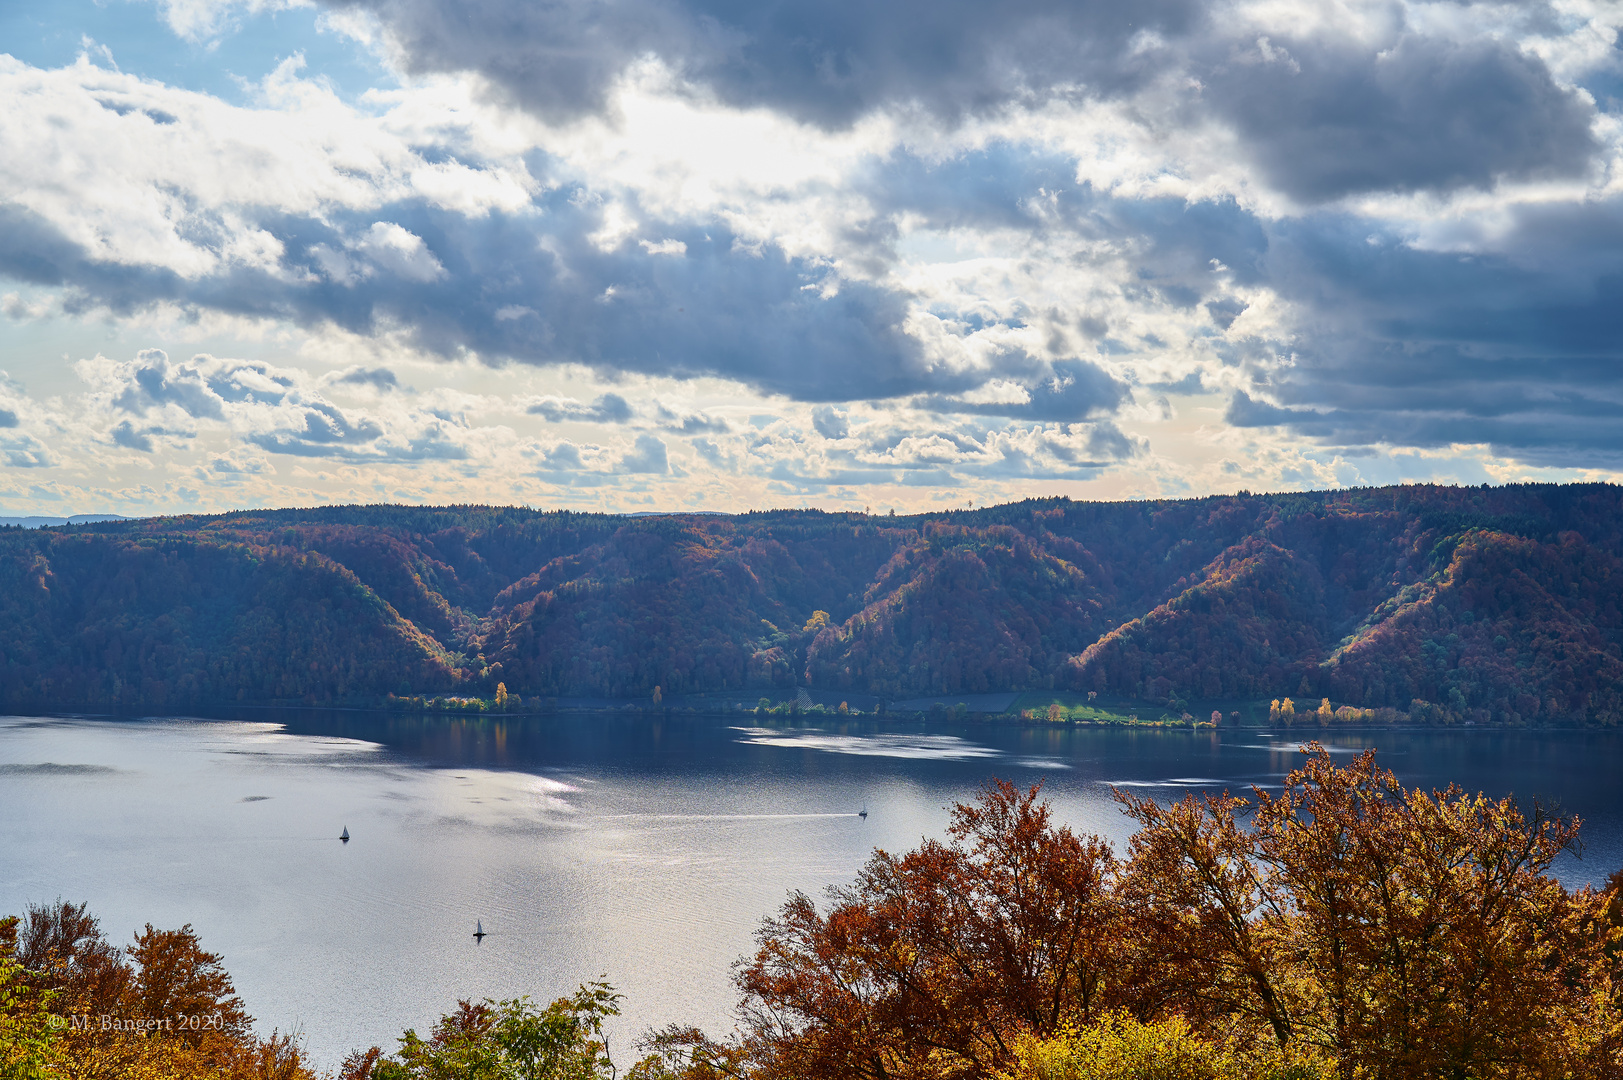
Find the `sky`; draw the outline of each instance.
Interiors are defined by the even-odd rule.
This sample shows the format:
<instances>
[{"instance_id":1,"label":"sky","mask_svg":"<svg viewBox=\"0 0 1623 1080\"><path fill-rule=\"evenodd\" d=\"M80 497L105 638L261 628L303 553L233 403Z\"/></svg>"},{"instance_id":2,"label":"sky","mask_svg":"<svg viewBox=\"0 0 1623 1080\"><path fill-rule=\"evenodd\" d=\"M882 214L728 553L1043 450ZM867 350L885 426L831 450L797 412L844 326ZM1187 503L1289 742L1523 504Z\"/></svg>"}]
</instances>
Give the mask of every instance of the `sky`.
<instances>
[{"instance_id":1,"label":"sky","mask_svg":"<svg viewBox=\"0 0 1623 1080\"><path fill-rule=\"evenodd\" d=\"M793 507L910 512L1045 496L1120 499L1388 484L1616 480L1623 470L1623 10L1616 0L1134 0L39 0L0 4L0 512L152 514L346 502L489 503L625 512Z\"/></svg>"}]
</instances>

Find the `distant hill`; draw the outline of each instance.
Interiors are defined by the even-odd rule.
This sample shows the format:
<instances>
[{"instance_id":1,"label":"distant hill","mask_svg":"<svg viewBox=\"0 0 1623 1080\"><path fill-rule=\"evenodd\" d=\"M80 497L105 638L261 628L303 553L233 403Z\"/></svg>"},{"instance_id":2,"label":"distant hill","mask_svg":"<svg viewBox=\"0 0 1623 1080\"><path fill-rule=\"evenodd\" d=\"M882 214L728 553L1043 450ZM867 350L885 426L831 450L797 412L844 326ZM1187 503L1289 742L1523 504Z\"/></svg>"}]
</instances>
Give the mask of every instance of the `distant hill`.
<instances>
[{"instance_id":1,"label":"distant hill","mask_svg":"<svg viewBox=\"0 0 1623 1080\"><path fill-rule=\"evenodd\" d=\"M36 528L128 519L121 515L101 514L82 514L65 517L33 516L14 516L0 515L0 527Z\"/></svg>"},{"instance_id":2,"label":"distant hill","mask_svg":"<svg viewBox=\"0 0 1623 1080\"><path fill-rule=\"evenodd\" d=\"M389 693L490 693L497 682L524 696L635 697L798 686L894 699L1041 689L1084 691L1189 710L1282 697L1404 712L1443 722L1617 724L1623 713L1623 487L1528 485L1488 489L1427 486L1123 503L1034 500L979 510L899 517L797 511L635 517L486 507L339 507L97 522L46 531L0 531L0 705L177 707L239 701L372 702Z\"/></svg>"}]
</instances>

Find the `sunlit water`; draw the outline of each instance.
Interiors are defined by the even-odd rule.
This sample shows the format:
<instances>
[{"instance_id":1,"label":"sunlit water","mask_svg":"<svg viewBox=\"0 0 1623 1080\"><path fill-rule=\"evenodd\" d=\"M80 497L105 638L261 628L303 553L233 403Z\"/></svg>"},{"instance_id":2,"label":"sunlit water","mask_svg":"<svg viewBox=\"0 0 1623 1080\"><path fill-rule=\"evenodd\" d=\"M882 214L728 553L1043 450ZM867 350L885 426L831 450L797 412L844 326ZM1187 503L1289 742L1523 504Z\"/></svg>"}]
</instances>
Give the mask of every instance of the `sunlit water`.
<instances>
[{"instance_id":1,"label":"sunlit water","mask_svg":"<svg viewBox=\"0 0 1623 1080\"><path fill-rule=\"evenodd\" d=\"M849 879L875 846L901 852L944 829L948 808L993 775L1045 784L1060 819L1123 844L1130 831L1112 799L1111 785L1171 798L1187 790L1276 784L1297 759L1296 739L1245 733L1019 727L880 727L861 723L772 726L713 718L651 720L580 717L512 722L397 719L354 713L283 713L242 721L0 718L0 913L58 897L87 901L117 943L148 922L167 928L189 922L224 960L262 1028L301 1029L318 1061L331 1066L350 1048L392 1043L405 1026L425 1028L460 997L551 997L603 975L627 996L611 1047L623 1065L638 1031L676 1021L725 1032L734 998L728 968L751 948L753 930L794 888L814 893ZM1345 756L1370 743L1405 782L1543 798L1585 818L1586 855L1559 868L1568 883L1600 881L1623 860L1623 790L1616 782L1623 738L1605 734L1472 732L1339 735L1331 750ZM476 918L490 934L480 945L471 937Z\"/></svg>"}]
</instances>

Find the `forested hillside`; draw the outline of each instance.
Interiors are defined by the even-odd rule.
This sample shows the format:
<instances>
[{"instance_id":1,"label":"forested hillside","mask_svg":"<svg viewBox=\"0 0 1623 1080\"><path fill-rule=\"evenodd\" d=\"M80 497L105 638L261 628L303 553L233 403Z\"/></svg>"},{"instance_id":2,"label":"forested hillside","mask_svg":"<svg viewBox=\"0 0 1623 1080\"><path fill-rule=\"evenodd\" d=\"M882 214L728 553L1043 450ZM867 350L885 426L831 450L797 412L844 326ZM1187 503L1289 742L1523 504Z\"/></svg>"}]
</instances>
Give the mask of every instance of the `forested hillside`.
<instances>
[{"instance_id":1,"label":"forested hillside","mask_svg":"<svg viewBox=\"0 0 1623 1080\"><path fill-rule=\"evenodd\" d=\"M490 694L499 682L519 697L632 697L802 686L888 698L1023 689L1077 690L1179 707L1290 696L1447 722L1616 723L1623 715L1623 487L1531 485L1489 489L1414 487L1128 503L1032 502L903 518L801 511L640 518L488 507L335 507L0 530L0 704L16 707L198 706L240 701L373 702L388 694Z\"/></svg>"}]
</instances>

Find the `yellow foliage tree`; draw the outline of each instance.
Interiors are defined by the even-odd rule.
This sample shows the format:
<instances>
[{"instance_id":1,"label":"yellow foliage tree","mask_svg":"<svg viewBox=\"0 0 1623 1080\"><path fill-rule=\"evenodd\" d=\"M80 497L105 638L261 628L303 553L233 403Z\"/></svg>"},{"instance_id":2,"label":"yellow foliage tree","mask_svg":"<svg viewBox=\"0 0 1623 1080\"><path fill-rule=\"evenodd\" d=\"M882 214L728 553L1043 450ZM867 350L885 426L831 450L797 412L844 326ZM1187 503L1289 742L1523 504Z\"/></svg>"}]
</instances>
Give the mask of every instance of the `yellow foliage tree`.
<instances>
[{"instance_id":1,"label":"yellow foliage tree","mask_svg":"<svg viewBox=\"0 0 1623 1080\"><path fill-rule=\"evenodd\" d=\"M1143 1022L1117 1011L1080 1030L1069 1028L1046 1040L1027 1033L1015 1041L1013 1066L998 1073L996 1080L1334 1080L1335 1066L1328 1057L1298 1048L1285 1049L1268 1042L1222 1044L1199 1037L1184 1019L1176 1017L1157 1022Z\"/></svg>"}]
</instances>

